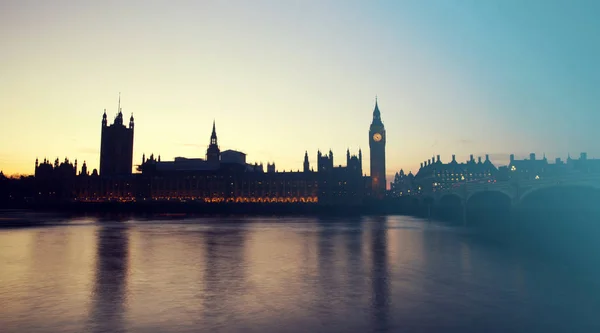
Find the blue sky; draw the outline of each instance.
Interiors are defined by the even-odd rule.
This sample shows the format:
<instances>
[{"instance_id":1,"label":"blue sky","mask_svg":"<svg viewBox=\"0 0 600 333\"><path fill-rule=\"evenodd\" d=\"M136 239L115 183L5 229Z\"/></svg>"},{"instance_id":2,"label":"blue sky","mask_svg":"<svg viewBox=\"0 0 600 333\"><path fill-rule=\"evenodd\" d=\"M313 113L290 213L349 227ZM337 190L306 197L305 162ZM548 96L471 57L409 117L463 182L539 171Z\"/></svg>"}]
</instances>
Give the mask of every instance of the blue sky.
<instances>
[{"instance_id":1,"label":"blue sky","mask_svg":"<svg viewBox=\"0 0 600 333\"><path fill-rule=\"evenodd\" d=\"M333 150L342 165L346 148L368 154L368 130L376 94L387 131L387 174L403 169L416 171L421 161L439 153L447 162L453 153L460 159L489 153L497 164L505 163L510 153L525 157L530 151L550 158L587 151L591 157L600 157L598 124L600 79L599 3L594 1L151 1L62 1L3 1L0 5L0 63L0 107L4 120L0 125L0 169L8 173L32 173L35 157L83 159L93 168L98 166L101 114L106 107L110 119L115 113L119 90L125 114L134 113L136 120L134 156L136 164L143 153L161 154L162 158L204 156L214 118L222 148L243 150L251 162L276 162L279 169L300 169L305 149L315 163L317 149Z\"/></svg>"}]
</instances>

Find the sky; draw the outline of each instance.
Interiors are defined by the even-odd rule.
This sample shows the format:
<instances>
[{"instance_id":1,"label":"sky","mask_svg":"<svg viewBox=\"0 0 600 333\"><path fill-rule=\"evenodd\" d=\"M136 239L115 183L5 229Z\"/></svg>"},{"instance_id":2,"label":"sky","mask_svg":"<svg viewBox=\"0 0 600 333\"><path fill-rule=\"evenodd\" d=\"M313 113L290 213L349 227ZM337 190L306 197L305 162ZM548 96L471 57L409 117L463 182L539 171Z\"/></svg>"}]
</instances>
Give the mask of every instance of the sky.
<instances>
[{"instance_id":1,"label":"sky","mask_svg":"<svg viewBox=\"0 0 600 333\"><path fill-rule=\"evenodd\" d=\"M519 0L486 1L474 0L366 1L344 0L166 1L2 0L0 4L0 169L6 174L33 174L35 158L86 160L89 169L98 168L102 111L106 108L110 122L116 116L119 91L124 117L135 116L134 164L140 164L143 153L161 155L162 161L182 157L204 157L214 119L221 148L245 151L248 162L275 162L278 170L301 170L305 150L315 165L317 150L334 151L334 164L345 164L345 149L364 152L363 170L369 171L368 132L376 95L387 135L386 160L388 179L400 169L417 171L421 162L438 154L446 163L454 153L459 161L488 154L496 165L506 164L512 152L519 158L534 152L550 159L587 152L589 157L600 157L600 44L599 1Z\"/></svg>"}]
</instances>

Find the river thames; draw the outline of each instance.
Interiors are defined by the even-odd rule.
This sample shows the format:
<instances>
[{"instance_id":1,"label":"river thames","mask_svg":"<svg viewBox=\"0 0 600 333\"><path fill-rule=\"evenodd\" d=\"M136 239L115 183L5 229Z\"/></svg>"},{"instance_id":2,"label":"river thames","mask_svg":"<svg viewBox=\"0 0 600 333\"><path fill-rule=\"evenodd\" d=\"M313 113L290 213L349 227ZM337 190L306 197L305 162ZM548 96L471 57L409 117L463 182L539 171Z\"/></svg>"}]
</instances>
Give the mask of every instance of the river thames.
<instances>
[{"instance_id":1,"label":"river thames","mask_svg":"<svg viewBox=\"0 0 600 333\"><path fill-rule=\"evenodd\" d=\"M55 221L39 227L0 230L0 331L4 333L66 332L423 332L600 332L600 303L596 277L574 272L550 259L481 240L467 230L409 217L391 216L355 218L269 218L109 219L83 218Z\"/></svg>"}]
</instances>

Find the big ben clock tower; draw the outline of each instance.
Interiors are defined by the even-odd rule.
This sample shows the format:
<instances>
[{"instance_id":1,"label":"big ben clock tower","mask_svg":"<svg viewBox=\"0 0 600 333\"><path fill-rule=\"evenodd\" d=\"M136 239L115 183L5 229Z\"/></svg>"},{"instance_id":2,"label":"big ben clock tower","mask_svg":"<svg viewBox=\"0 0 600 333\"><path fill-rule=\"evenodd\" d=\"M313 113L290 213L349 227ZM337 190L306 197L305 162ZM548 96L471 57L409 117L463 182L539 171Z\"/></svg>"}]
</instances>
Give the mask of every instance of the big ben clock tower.
<instances>
[{"instance_id":1,"label":"big ben clock tower","mask_svg":"<svg viewBox=\"0 0 600 333\"><path fill-rule=\"evenodd\" d=\"M375 107L373 113L373 119L369 131L370 163L370 170L372 194L375 198L382 199L385 195L386 185L385 152L386 135L384 126L382 122L380 113L376 99Z\"/></svg>"}]
</instances>

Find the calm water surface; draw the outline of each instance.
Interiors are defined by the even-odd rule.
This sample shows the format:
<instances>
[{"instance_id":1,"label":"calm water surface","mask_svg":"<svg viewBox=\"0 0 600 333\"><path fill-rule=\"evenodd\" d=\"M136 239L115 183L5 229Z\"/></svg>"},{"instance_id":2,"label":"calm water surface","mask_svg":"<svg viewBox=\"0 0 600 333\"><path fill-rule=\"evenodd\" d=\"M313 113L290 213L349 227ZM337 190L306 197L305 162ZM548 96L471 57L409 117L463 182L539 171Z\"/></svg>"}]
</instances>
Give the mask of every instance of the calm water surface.
<instances>
[{"instance_id":1,"label":"calm water surface","mask_svg":"<svg viewBox=\"0 0 600 333\"><path fill-rule=\"evenodd\" d=\"M44 227L0 231L0 332L379 332L600 332L600 304L594 277L576 274L548 261L480 241L461 230L406 217L347 219L289 218L150 220L127 219L123 221L86 219L71 220Z\"/></svg>"}]
</instances>

